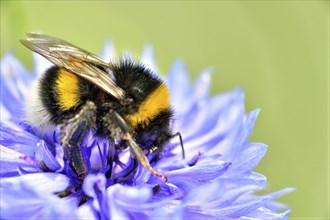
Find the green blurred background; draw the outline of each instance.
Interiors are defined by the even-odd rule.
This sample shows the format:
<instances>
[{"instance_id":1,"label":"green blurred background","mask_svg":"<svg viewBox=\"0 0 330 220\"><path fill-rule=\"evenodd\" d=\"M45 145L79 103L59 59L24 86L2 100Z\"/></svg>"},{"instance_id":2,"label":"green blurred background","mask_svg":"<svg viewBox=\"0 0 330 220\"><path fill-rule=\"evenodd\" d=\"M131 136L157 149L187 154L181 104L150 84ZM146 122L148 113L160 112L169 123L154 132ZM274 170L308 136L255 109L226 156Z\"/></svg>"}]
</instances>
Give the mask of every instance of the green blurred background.
<instances>
[{"instance_id":1,"label":"green blurred background","mask_svg":"<svg viewBox=\"0 0 330 220\"><path fill-rule=\"evenodd\" d=\"M28 68L32 69L32 54L18 42L25 32L38 31L63 38L95 53L100 51L106 39L111 38L115 43L117 53L129 50L138 56L146 43L151 43L154 47L160 72L165 75L175 59L180 57L184 60L193 80L203 68L211 66L215 67L212 84L212 94L231 89L239 85L245 89L247 112L257 107L262 110L250 140L263 142L269 144L269 150L257 170L268 177L269 185L268 192L291 186L299 189L279 200L288 204L293 210L290 219L329 219L329 153L328 144L329 120L328 116L329 100L329 63L329 1L184 1L180 2L168 1L126 1L122 2L98 1L8 1L1 0L1 55L12 49Z\"/></svg>"}]
</instances>

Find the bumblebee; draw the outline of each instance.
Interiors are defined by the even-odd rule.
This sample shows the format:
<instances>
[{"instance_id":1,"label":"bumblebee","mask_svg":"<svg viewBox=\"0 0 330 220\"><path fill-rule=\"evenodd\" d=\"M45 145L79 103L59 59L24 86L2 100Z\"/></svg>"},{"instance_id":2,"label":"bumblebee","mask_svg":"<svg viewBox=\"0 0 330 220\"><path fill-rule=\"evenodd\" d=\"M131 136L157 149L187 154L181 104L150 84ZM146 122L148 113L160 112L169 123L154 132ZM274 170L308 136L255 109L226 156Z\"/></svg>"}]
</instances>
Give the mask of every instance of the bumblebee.
<instances>
[{"instance_id":1,"label":"bumblebee","mask_svg":"<svg viewBox=\"0 0 330 220\"><path fill-rule=\"evenodd\" d=\"M27 38L20 42L31 50L43 56L55 65L49 68L36 83L32 89L32 94L27 104L27 121L33 126L43 128L60 125L60 143L64 148L72 169L79 177L84 178L87 171L79 146L87 132L91 129L96 136L108 139L111 143L115 143L115 149L120 150L129 147L136 160L153 174L167 179L167 175L158 172L152 168L145 154L155 153L152 162L158 159L166 143L175 136L179 135L182 147L182 139L180 133L173 133L170 128L170 121L173 115L170 103L170 98L168 89L162 80L149 69L139 63L136 63L126 57L117 63L108 62L95 55L69 43L61 39L36 33L26 33Z\"/></svg>"}]
</instances>

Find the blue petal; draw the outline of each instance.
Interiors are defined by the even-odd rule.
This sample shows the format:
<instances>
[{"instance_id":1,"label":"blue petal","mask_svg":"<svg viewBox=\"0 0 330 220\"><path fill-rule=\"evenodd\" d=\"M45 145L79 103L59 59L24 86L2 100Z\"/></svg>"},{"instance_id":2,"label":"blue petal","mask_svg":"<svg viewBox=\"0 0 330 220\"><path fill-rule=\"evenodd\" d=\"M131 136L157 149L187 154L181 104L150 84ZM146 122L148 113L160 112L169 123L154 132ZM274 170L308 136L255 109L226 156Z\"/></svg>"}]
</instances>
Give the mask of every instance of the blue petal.
<instances>
[{"instance_id":1,"label":"blue petal","mask_svg":"<svg viewBox=\"0 0 330 220\"><path fill-rule=\"evenodd\" d=\"M33 78L17 59L11 54L6 54L1 61L1 71L0 75L1 91L1 111L5 110L10 113L10 119L14 121L18 122L23 112L23 102L25 95L28 90L29 85Z\"/></svg>"},{"instance_id":2,"label":"blue petal","mask_svg":"<svg viewBox=\"0 0 330 220\"><path fill-rule=\"evenodd\" d=\"M184 219L183 216L184 209L181 204L181 201L179 200L172 200L172 201L165 204L163 204L154 208L149 219ZM185 218L188 219L193 219L191 215L190 218ZM197 218L196 218L194 219L199 219Z\"/></svg>"},{"instance_id":3,"label":"blue petal","mask_svg":"<svg viewBox=\"0 0 330 220\"><path fill-rule=\"evenodd\" d=\"M199 75L195 82L194 91L194 98L196 102L207 98L209 94L211 79L211 73L213 72L213 68L207 68Z\"/></svg>"},{"instance_id":4,"label":"blue petal","mask_svg":"<svg viewBox=\"0 0 330 220\"><path fill-rule=\"evenodd\" d=\"M31 163L29 163L23 159L25 155L23 154L8 148L0 145L0 156L1 154L0 161L1 165L0 174L1 177L6 177L15 176L19 175L18 168L20 166L31 166ZM36 169L37 168L37 164L35 164Z\"/></svg>"},{"instance_id":5,"label":"blue petal","mask_svg":"<svg viewBox=\"0 0 330 220\"><path fill-rule=\"evenodd\" d=\"M244 117L236 137L235 136L236 144L232 146L230 151L226 151L228 152L223 156L228 160L230 161L235 160L235 159L239 153L243 150L253 128L258 115L260 111L261 110L257 109L253 111L252 111Z\"/></svg>"},{"instance_id":6,"label":"blue petal","mask_svg":"<svg viewBox=\"0 0 330 220\"><path fill-rule=\"evenodd\" d=\"M106 162L108 154L107 156L107 154L109 147L110 147L108 142L106 141L100 141L98 140L91 149L91 155L89 159L91 165L91 169L96 171L104 169L107 165Z\"/></svg>"},{"instance_id":7,"label":"blue petal","mask_svg":"<svg viewBox=\"0 0 330 220\"><path fill-rule=\"evenodd\" d=\"M196 116L189 121L186 121L186 124L189 124L189 128L183 127L181 131L185 141L184 144L190 157L189 152L193 152L200 151L209 155L220 153L226 154L225 153L231 150L232 147L236 145L237 141L237 136L239 135L240 129L244 116L244 111L243 94L241 90L237 90L225 96L219 97L216 100L220 101L220 103L225 102L225 107L217 103L216 105L206 105L199 111L204 113L202 119ZM189 135L195 137L190 140ZM190 133L187 135L186 130ZM188 120L191 117L187 117ZM208 107L212 106L212 108ZM217 109L222 108L224 109Z\"/></svg>"},{"instance_id":8,"label":"blue petal","mask_svg":"<svg viewBox=\"0 0 330 220\"><path fill-rule=\"evenodd\" d=\"M239 219L246 220L264 219L284 220L287 219L289 215L291 212L291 210L288 210L282 213L275 213L270 210L261 207L261 208L258 209L254 211L249 213L245 216L244 216Z\"/></svg>"},{"instance_id":9,"label":"blue petal","mask_svg":"<svg viewBox=\"0 0 330 220\"><path fill-rule=\"evenodd\" d=\"M287 210L289 209L288 205L275 201L269 200L271 201L266 201L264 205L264 207L268 209L273 212L279 212L283 210Z\"/></svg>"},{"instance_id":10,"label":"blue petal","mask_svg":"<svg viewBox=\"0 0 330 220\"><path fill-rule=\"evenodd\" d=\"M259 186L260 190L267 182L267 178L259 173L251 172L239 173L241 174L232 173L228 172L228 174L226 173L220 177L221 181L223 181L225 185L226 184L233 185L237 187L242 187L248 185L254 185Z\"/></svg>"},{"instance_id":11,"label":"blue petal","mask_svg":"<svg viewBox=\"0 0 330 220\"><path fill-rule=\"evenodd\" d=\"M52 63L48 60L42 56L36 53L33 53L34 63L34 78L39 77L45 73L47 69L48 69L55 64Z\"/></svg>"},{"instance_id":12,"label":"blue petal","mask_svg":"<svg viewBox=\"0 0 330 220\"><path fill-rule=\"evenodd\" d=\"M216 182L213 182L204 186L199 187L191 193L189 195L185 200L187 205L197 205L204 204L204 207L208 209L217 209L221 207L226 207L230 205L240 197L245 194L253 192L260 187L252 185L248 185L240 187L230 187L220 181ZM206 188L209 190L205 191L205 189Z\"/></svg>"},{"instance_id":13,"label":"blue petal","mask_svg":"<svg viewBox=\"0 0 330 220\"><path fill-rule=\"evenodd\" d=\"M153 203L160 202L163 204L164 204L163 200L168 200L168 202L174 199L181 198L183 198L184 194L180 188L172 183L166 182L167 183L159 184L160 189L153 198Z\"/></svg>"},{"instance_id":14,"label":"blue petal","mask_svg":"<svg viewBox=\"0 0 330 220\"><path fill-rule=\"evenodd\" d=\"M225 163L222 161L213 161L212 163L202 164L198 164L194 166L178 170L175 170L167 172L168 178L168 182L173 184L179 187L182 191L186 193L192 190L196 187L206 183L220 176L225 173L230 165L230 163Z\"/></svg>"},{"instance_id":15,"label":"blue petal","mask_svg":"<svg viewBox=\"0 0 330 220\"><path fill-rule=\"evenodd\" d=\"M106 183L106 179L104 175L100 173L98 174L91 174L87 176L84 180L83 187L83 191L84 191L86 195L95 199L98 199L98 194L100 190L101 192L105 190Z\"/></svg>"},{"instance_id":16,"label":"blue petal","mask_svg":"<svg viewBox=\"0 0 330 220\"><path fill-rule=\"evenodd\" d=\"M141 203L142 204L146 202L151 198L152 194L151 189L147 187L133 187L122 185L117 184L115 185L110 187L110 188L114 187L113 195L116 199L118 203L119 204L123 206L121 207L136 209L136 205L137 203Z\"/></svg>"},{"instance_id":17,"label":"blue petal","mask_svg":"<svg viewBox=\"0 0 330 220\"><path fill-rule=\"evenodd\" d=\"M246 130L242 131L241 138L242 143L245 143L248 139L256 121L260 111L260 109L256 109L248 113L248 114L244 119L244 125L245 129Z\"/></svg>"},{"instance_id":18,"label":"blue petal","mask_svg":"<svg viewBox=\"0 0 330 220\"><path fill-rule=\"evenodd\" d=\"M266 196L272 199L275 199L283 196L296 190L295 188L284 188L286 189L279 190L279 191L268 194Z\"/></svg>"},{"instance_id":19,"label":"blue petal","mask_svg":"<svg viewBox=\"0 0 330 220\"><path fill-rule=\"evenodd\" d=\"M138 166L135 172L136 172L134 178L134 185L137 186L143 185L150 179L151 175L152 175L148 169L140 164L138 164Z\"/></svg>"},{"instance_id":20,"label":"blue petal","mask_svg":"<svg viewBox=\"0 0 330 220\"><path fill-rule=\"evenodd\" d=\"M213 212L217 218L223 219L228 218L238 218L245 215L258 208L261 207L264 201L264 199L257 198L255 199L245 199L247 200L240 202L242 203L233 204L217 210L213 210L210 212Z\"/></svg>"},{"instance_id":21,"label":"blue petal","mask_svg":"<svg viewBox=\"0 0 330 220\"><path fill-rule=\"evenodd\" d=\"M105 190L106 183L106 179L104 175L100 173L98 174L91 174L87 176L84 180L83 185L83 187L82 187L85 194L93 199L92 203L92 207L98 212L101 212L102 208L103 196L103 194Z\"/></svg>"},{"instance_id":22,"label":"blue petal","mask_svg":"<svg viewBox=\"0 0 330 220\"><path fill-rule=\"evenodd\" d=\"M202 203L199 205L191 205L186 206L185 212L185 217L194 217L199 215L199 218L206 218L227 219L235 219L245 215L254 210L262 206L264 200L260 199L251 199L241 203L235 203L228 206L222 207L220 207L216 209L205 207L206 206Z\"/></svg>"},{"instance_id":23,"label":"blue petal","mask_svg":"<svg viewBox=\"0 0 330 220\"><path fill-rule=\"evenodd\" d=\"M234 91L221 95L215 97L199 105L197 109L194 110L194 113L187 115L182 123L182 128L185 139L186 139L193 135L195 137L208 134L210 132L214 129L220 130L222 132L218 135L221 137L233 127L237 125L242 120L244 113L244 105L241 90L234 90ZM186 126L189 125L189 127Z\"/></svg>"},{"instance_id":24,"label":"blue petal","mask_svg":"<svg viewBox=\"0 0 330 220\"><path fill-rule=\"evenodd\" d=\"M271 200L265 204L265 208L266 207L271 210L276 212L277 211L287 209L287 206L282 204L283 203L279 203L272 201L272 200L283 196L296 190L295 188L284 188L286 189L279 190L279 191L264 195L262 196L267 197Z\"/></svg>"},{"instance_id":25,"label":"blue petal","mask_svg":"<svg viewBox=\"0 0 330 220\"><path fill-rule=\"evenodd\" d=\"M1 188L8 189L12 187L14 187L18 184L23 183L27 183L34 186L32 187L37 190L39 191L37 192L42 192L57 193L65 190L70 184L70 178L65 175L57 173L36 173L32 174L29 174L21 176L5 178L2 178L0 183Z\"/></svg>"},{"instance_id":26,"label":"blue petal","mask_svg":"<svg viewBox=\"0 0 330 220\"><path fill-rule=\"evenodd\" d=\"M245 145L244 146L241 151L237 154L235 158L232 162L233 165L231 167L228 171L228 172L232 172L237 174L242 173L253 170L259 163L260 161L264 156L267 150L267 145L266 145L262 143L249 143Z\"/></svg>"},{"instance_id":27,"label":"blue petal","mask_svg":"<svg viewBox=\"0 0 330 220\"><path fill-rule=\"evenodd\" d=\"M56 145L55 150L56 148L56 155L54 156L50 150L45 142L46 141L41 140L38 144L38 149L36 153L36 160L39 162L43 161L42 162L46 167L49 170L56 172L61 172L64 166L64 162L63 158L64 154L62 146Z\"/></svg>"},{"instance_id":28,"label":"blue petal","mask_svg":"<svg viewBox=\"0 0 330 220\"><path fill-rule=\"evenodd\" d=\"M184 113L188 111L189 109L186 105L182 105L182 103L186 103L190 93L191 93L192 89L189 83L189 78L185 67L182 61L181 60L177 60L171 68L169 75L167 79L167 83L171 96L171 103L176 110L176 116L181 117Z\"/></svg>"},{"instance_id":29,"label":"blue petal","mask_svg":"<svg viewBox=\"0 0 330 220\"><path fill-rule=\"evenodd\" d=\"M1 75L3 75L10 76L15 75L15 77L19 77L21 80L23 84L24 82L27 86L34 78L34 76L24 67L20 61L16 59L12 52L8 52L10 53L5 54L3 58L1 60Z\"/></svg>"},{"instance_id":30,"label":"blue petal","mask_svg":"<svg viewBox=\"0 0 330 220\"><path fill-rule=\"evenodd\" d=\"M20 96L18 92L12 92L16 90L15 87L17 85L10 85L8 82L4 83L2 82L10 80L5 79L3 75L1 73L0 77L1 83L1 91L0 89L1 95L1 102L0 100L1 106L1 112L7 112L6 115L2 115L1 118L2 122L7 122L5 121L11 120L17 123L19 122L20 116L22 116L23 110L22 100L19 100L23 97L18 97L16 96Z\"/></svg>"},{"instance_id":31,"label":"blue petal","mask_svg":"<svg viewBox=\"0 0 330 220\"><path fill-rule=\"evenodd\" d=\"M106 196L107 194L107 199L108 215L113 219L129 219L129 212L144 212L143 204L150 199L152 194L150 188L140 188L130 187L122 185L117 184L112 186L107 189Z\"/></svg>"},{"instance_id":32,"label":"blue petal","mask_svg":"<svg viewBox=\"0 0 330 220\"><path fill-rule=\"evenodd\" d=\"M38 177L35 179L20 179L17 181L13 181L9 187L7 182L5 184L1 183L0 194L1 219L60 219L58 218L69 219L76 218L75 210L68 203L54 195L50 191L45 191L42 184L48 184L50 181L43 181L45 179ZM41 181L42 181L40 185L34 186L31 185L32 181ZM61 185L61 182L54 182L64 180L62 179L53 179L52 182L56 183ZM41 191L39 187L43 187ZM7 185L4 188L3 185ZM9 179L4 179L6 181Z\"/></svg>"},{"instance_id":33,"label":"blue petal","mask_svg":"<svg viewBox=\"0 0 330 220\"><path fill-rule=\"evenodd\" d=\"M25 131L18 128L14 130L6 125L7 124L0 123L0 140L2 145L21 153L26 154L24 155L34 156L34 154L37 149L37 143L38 143L40 139L30 133Z\"/></svg>"},{"instance_id":34,"label":"blue petal","mask_svg":"<svg viewBox=\"0 0 330 220\"><path fill-rule=\"evenodd\" d=\"M210 182L212 183L207 183L201 186L197 187L192 191L188 193L186 197L184 199L185 205L194 205L205 204L211 202L215 199L217 199L222 196L219 195L222 193L218 183Z\"/></svg>"},{"instance_id":35,"label":"blue petal","mask_svg":"<svg viewBox=\"0 0 330 220\"><path fill-rule=\"evenodd\" d=\"M159 74L159 73L156 62L153 47L149 44L145 46L142 53L141 61L145 67L146 67L153 71L154 73Z\"/></svg>"},{"instance_id":36,"label":"blue petal","mask_svg":"<svg viewBox=\"0 0 330 220\"><path fill-rule=\"evenodd\" d=\"M224 185L224 187L222 196L211 203L210 202L209 207L214 208L214 209L218 207L226 207L232 204L243 195L246 194L251 193L255 191L261 187L254 185L246 185L238 188L234 187L229 187L229 189L226 189L226 185Z\"/></svg>"},{"instance_id":37,"label":"blue petal","mask_svg":"<svg viewBox=\"0 0 330 220\"><path fill-rule=\"evenodd\" d=\"M78 209L77 213L79 217L79 219L94 220L98 219L100 218L96 218L95 213L95 211L90 203L91 202L86 202L86 203L78 207Z\"/></svg>"},{"instance_id":38,"label":"blue petal","mask_svg":"<svg viewBox=\"0 0 330 220\"><path fill-rule=\"evenodd\" d=\"M113 41L109 39L109 40L106 41L100 54L100 57L107 61L113 61L116 55L115 48Z\"/></svg>"}]
</instances>

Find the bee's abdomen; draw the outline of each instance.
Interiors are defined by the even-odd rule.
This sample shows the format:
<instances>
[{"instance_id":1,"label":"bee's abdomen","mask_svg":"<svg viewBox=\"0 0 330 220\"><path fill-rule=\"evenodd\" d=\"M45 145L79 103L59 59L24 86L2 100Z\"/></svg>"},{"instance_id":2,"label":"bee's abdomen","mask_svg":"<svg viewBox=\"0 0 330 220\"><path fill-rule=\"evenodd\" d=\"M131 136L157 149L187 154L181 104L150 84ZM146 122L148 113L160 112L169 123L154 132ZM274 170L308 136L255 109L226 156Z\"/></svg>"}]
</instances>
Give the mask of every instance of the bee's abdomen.
<instances>
[{"instance_id":1,"label":"bee's abdomen","mask_svg":"<svg viewBox=\"0 0 330 220\"><path fill-rule=\"evenodd\" d=\"M41 78L36 81L30 92L26 105L26 118L27 122L36 127L60 124L65 119L72 117L79 112L80 107L88 100L95 100L94 96L99 90L92 84L78 76L56 66L53 66L47 70Z\"/></svg>"},{"instance_id":2,"label":"bee's abdomen","mask_svg":"<svg viewBox=\"0 0 330 220\"><path fill-rule=\"evenodd\" d=\"M39 81L39 88L38 95L42 105L46 111L49 115L49 122L52 122L56 124L60 122L67 116L74 114L75 110L81 103L79 92L79 78L75 75L60 68L55 65L47 70Z\"/></svg>"}]
</instances>

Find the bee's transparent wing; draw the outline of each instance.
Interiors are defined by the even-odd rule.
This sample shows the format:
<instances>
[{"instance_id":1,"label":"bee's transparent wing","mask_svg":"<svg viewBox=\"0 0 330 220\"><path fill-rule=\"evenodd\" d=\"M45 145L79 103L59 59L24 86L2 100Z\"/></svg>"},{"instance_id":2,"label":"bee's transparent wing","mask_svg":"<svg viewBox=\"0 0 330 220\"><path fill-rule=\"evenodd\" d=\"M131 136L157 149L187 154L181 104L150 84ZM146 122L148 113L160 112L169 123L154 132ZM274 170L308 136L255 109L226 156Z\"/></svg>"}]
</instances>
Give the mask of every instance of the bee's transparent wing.
<instances>
[{"instance_id":1,"label":"bee's transparent wing","mask_svg":"<svg viewBox=\"0 0 330 220\"><path fill-rule=\"evenodd\" d=\"M21 43L33 51L43 56L50 61L59 67L64 69L84 78L95 85L104 90L104 91L120 100L124 100L124 91L115 83L113 75L102 70L100 67L111 70L111 67L109 63L97 56L91 53L69 43L61 39L41 34L35 33L26 33L27 38L21 41Z\"/></svg>"}]
</instances>

